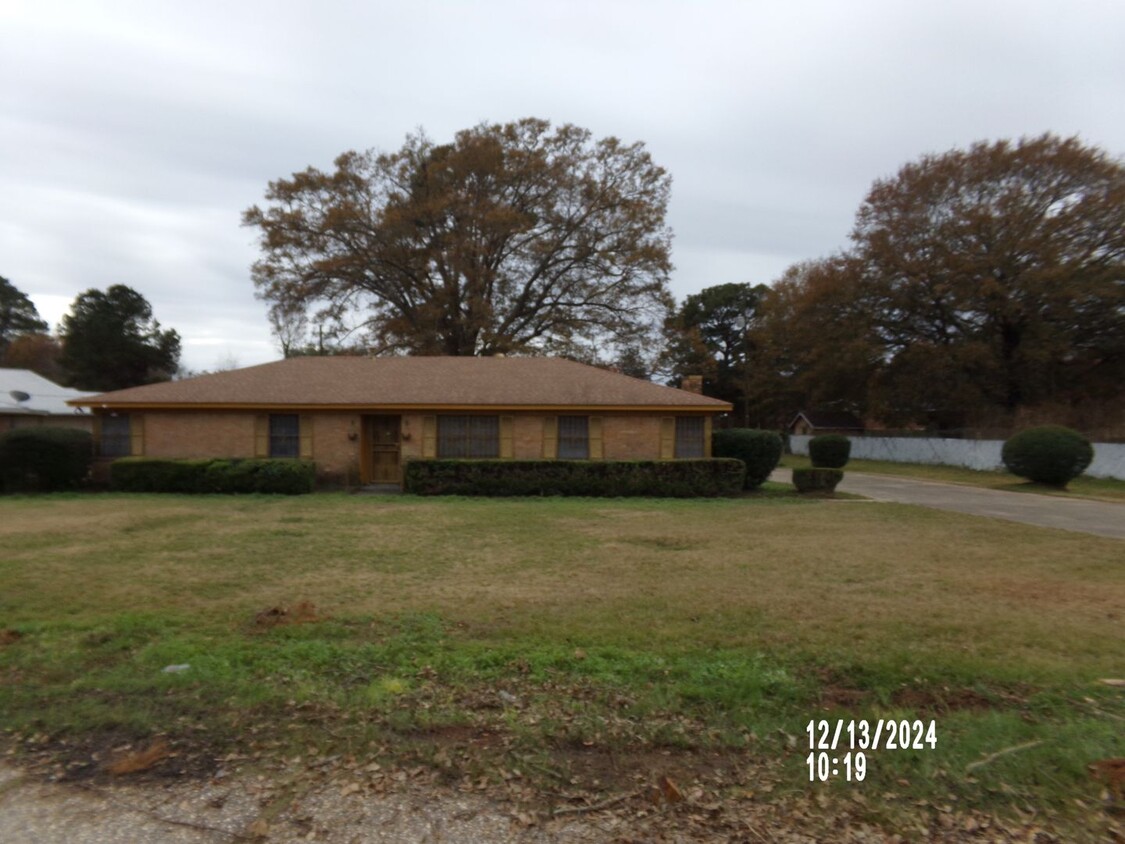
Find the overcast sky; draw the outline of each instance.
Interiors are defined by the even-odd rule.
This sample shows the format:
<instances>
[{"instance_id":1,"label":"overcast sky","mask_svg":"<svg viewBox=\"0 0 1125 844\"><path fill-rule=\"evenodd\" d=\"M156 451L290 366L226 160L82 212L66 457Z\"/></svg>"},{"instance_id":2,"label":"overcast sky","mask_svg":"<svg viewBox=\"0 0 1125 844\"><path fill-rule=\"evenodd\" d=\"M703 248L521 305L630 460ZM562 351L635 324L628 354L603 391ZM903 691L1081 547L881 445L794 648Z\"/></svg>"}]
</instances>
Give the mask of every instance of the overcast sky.
<instances>
[{"instance_id":1,"label":"overcast sky","mask_svg":"<svg viewBox=\"0 0 1125 844\"><path fill-rule=\"evenodd\" d=\"M1076 136L1119 157L1125 148L1125 1L950 2L704 2L516 0L511 2L161 0L77 2L0 0L0 273L31 297L53 327L80 291L122 283L147 296L160 322L183 335L183 365L194 370L258 363L280 357L248 274L257 253L254 231L240 227L241 211L262 201L267 182L312 165L324 169L345 149L395 150L418 127L441 143L462 127L534 116L645 144L655 160L674 176L669 222L675 232L672 287L678 299L719 282L772 282L791 264L844 248L855 212L873 180L928 152L1047 132Z\"/></svg>"}]
</instances>

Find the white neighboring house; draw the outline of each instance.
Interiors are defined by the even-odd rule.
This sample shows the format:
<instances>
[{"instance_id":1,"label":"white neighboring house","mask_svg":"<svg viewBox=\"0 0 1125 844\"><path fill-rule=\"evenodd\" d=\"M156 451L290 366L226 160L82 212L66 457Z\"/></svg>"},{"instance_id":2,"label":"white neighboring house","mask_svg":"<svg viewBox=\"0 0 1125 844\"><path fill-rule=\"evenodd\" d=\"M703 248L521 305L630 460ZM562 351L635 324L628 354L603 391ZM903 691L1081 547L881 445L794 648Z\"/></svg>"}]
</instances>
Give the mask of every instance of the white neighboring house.
<instances>
[{"instance_id":1,"label":"white neighboring house","mask_svg":"<svg viewBox=\"0 0 1125 844\"><path fill-rule=\"evenodd\" d=\"M67 401L91 396L97 394L62 387L30 370L7 368L0 368L0 433L17 427L36 426L51 426L77 428L93 431L93 417L87 410L67 405Z\"/></svg>"}]
</instances>

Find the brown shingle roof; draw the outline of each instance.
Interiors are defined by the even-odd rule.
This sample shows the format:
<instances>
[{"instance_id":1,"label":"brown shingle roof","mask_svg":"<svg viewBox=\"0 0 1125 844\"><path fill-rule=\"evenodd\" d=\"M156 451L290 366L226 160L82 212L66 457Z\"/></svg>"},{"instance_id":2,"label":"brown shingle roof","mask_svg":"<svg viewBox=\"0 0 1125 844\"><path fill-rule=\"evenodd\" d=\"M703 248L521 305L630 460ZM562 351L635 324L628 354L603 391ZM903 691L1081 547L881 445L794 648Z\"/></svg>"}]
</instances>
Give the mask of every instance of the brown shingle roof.
<instances>
[{"instance_id":1,"label":"brown shingle roof","mask_svg":"<svg viewBox=\"0 0 1125 844\"><path fill-rule=\"evenodd\" d=\"M731 407L725 402L559 358L441 357L298 357L253 367L126 389L81 399L79 403L99 407L263 406L268 407L450 407L643 407L724 412Z\"/></svg>"}]
</instances>

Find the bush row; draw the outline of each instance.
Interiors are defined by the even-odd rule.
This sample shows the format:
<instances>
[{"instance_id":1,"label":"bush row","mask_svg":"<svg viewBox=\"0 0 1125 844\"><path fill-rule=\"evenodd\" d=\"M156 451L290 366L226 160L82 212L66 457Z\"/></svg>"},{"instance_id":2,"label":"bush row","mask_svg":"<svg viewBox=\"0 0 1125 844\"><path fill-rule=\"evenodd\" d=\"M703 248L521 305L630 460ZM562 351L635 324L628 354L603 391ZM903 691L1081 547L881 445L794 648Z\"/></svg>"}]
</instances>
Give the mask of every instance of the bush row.
<instances>
[{"instance_id":1,"label":"bush row","mask_svg":"<svg viewBox=\"0 0 1125 844\"><path fill-rule=\"evenodd\" d=\"M92 435L87 431L79 429L43 426L12 429L0 435L0 488L4 492L46 492L71 489L80 485L88 477L93 457Z\"/></svg>"},{"instance_id":2,"label":"bush row","mask_svg":"<svg viewBox=\"0 0 1125 844\"><path fill-rule=\"evenodd\" d=\"M625 497L630 496L673 497L708 497L737 495L743 488L745 468L741 461L733 459L702 459L666 461L467 460L411 460L404 466L404 487L406 492L422 495L553 496Z\"/></svg>"},{"instance_id":3,"label":"bush row","mask_svg":"<svg viewBox=\"0 0 1125 844\"><path fill-rule=\"evenodd\" d=\"M110 488L116 491L137 492L193 493L267 493L292 495L310 493L314 490L315 468L313 462L288 459L206 459L184 460L141 458L116 459L110 466Z\"/></svg>"}]
</instances>

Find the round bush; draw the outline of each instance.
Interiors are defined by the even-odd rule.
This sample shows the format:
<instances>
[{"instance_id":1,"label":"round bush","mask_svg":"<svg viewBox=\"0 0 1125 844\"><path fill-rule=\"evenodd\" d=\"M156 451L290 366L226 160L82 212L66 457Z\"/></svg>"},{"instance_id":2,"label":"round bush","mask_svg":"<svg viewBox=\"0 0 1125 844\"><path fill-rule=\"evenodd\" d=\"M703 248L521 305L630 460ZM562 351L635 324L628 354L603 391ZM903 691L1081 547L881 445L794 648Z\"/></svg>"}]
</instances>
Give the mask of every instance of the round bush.
<instances>
[{"instance_id":1,"label":"round bush","mask_svg":"<svg viewBox=\"0 0 1125 844\"><path fill-rule=\"evenodd\" d=\"M87 478L92 461L93 449L91 432L79 429L44 426L17 428L0 435L0 484L5 492L46 492L74 488Z\"/></svg>"},{"instance_id":2,"label":"round bush","mask_svg":"<svg viewBox=\"0 0 1125 844\"><path fill-rule=\"evenodd\" d=\"M793 484L800 493L833 493L845 474L839 469L831 468L798 468L793 470L792 475Z\"/></svg>"},{"instance_id":3,"label":"round bush","mask_svg":"<svg viewBox=\"0 0 1125 844\"><path fill-rule=\"evenodd\" d=\"M1078 432L1066 427L1050 425L1026 429L1007 439L1002 449L1002 461L1010 472L1035 482L1064 488L1069 481L1082 473L1089 465L1093 458L1093 449L1089 441Z\"/></svg>"},{"instance_id":4,"label":"round bush","mask_svg":"<svg viewBox=\"0 0 1125 844\"><path fill-rule=\"evenodd\" d=\"M809 453L813 467L840 469L846 465L850 457L850 440L845 436L838 434L826 434L812 437L809 442Z\"/></svg>"},{"instance_id":5,"label":"round bush","mask_svg":"<svg viewBox=\"0 0 1125 844\"><path fill-rule=\"evenodd\" d=\"M769 476L778 463L782 453L783 443L779 434L773 431L754 429L727 429L715 431L712 435L712 456L716 458L734 458L742 461L746 467L744 489L754 489L760 486Z\"/></svg>"}]
</instances>

